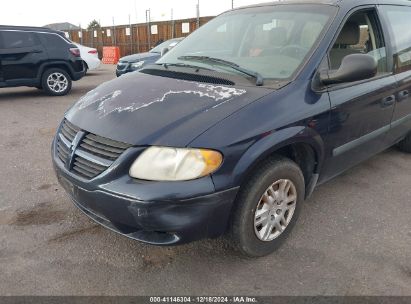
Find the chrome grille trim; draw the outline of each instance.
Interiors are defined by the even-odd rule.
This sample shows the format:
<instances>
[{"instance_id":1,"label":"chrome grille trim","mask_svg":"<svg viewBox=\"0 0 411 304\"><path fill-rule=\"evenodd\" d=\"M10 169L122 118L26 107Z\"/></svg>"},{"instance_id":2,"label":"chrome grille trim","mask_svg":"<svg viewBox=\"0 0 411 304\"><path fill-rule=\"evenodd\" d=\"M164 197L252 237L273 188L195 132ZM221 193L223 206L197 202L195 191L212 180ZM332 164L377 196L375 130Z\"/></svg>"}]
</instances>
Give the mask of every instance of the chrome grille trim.
<instances>
[{"instance_id":1,"label":"chrome grille trim","mask_svg":"<svg viewBox=\"0 0 411 304\"><path fill-rule=\"evenodd\" d=\"M114 162L113 161L107 160L98 156L96 156L92 154L81 149L77 149L75 153L78 157L79 156L84 159L102 166L107 167L112 166L110 165Z\"/></svg>"},{"instance_id":2,"label":"chrome grille trim","mask_svg":"<svg viewBox=\"0 0 411 304\"><path fill-rule=\"evenodd\" d=\"M83 178L87 179L91 179L99 175L105 171L120 157L123 152L131 146L131 145L106 138L82 130L65 119L61 125L58 135L56 138L56 154L60 160L64 163L66 169Z\"/></svg>"},{"instance_id":3,"label":"chrome grille trim","mask_svg":"<svg viewBox=\"0 0 411 304\"><path fill-rule=\"evenodd\" d=\"M59 139L60 140L61 140L66 147L70 147L71 146L71 142L70 141L65 138L67 137L65 137L60 133L59 135L58 133Z\"/></svg>"}]
</instances>

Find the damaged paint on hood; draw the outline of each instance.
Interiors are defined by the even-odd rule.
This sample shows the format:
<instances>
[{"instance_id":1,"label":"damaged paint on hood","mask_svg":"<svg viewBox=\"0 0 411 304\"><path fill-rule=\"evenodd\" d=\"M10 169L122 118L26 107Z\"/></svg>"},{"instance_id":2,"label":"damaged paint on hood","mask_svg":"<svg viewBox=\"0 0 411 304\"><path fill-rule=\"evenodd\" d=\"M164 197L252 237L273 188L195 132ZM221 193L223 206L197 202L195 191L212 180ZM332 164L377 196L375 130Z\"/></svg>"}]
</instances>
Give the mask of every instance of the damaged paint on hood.
<instances>
[{"instance_id":1,"label":"damaged paint on hood","mask_svg":"<svg viewBox=\"0 0 411 304\"><path fill-rule=\"evenodd\" d=\"M119 113L124 111L133 112L142 109L147 108L155 103L162 103L172 99L172 95L187 94L194 98L199 97L206 97L211 99L216 102L211 108L215 108L231 100L236 96L240 96L246 93L247 90L206 84L196 83L192 90L187 90L187 81L177 80L173 87L174 89L166 91L166 88L158 88L158 93L162 96L150 101L150 96L139 95L139 98L133 101L128 101L117 97L122 94L122 90L116 90L102 97L98 97L98 92L94 90L82 97L77 104L77 107L82 110L96 103L99 118L115 112Z\"/></svg>"},{"instance_id":2,"label":"damaged paint on hood","mask_svg":"<svg viewBox=\"0 0 411 304\"><path fill-rule=\"evenodd\" d=\"M105 83L83 96L66 114L67 119L82 129L102 136L136 145L173 145L184 146L213 125L239 109L272 91L264 88L226 86L194 82L136 73L131 73L112 81Z\"/></svg>"}]
</instances>

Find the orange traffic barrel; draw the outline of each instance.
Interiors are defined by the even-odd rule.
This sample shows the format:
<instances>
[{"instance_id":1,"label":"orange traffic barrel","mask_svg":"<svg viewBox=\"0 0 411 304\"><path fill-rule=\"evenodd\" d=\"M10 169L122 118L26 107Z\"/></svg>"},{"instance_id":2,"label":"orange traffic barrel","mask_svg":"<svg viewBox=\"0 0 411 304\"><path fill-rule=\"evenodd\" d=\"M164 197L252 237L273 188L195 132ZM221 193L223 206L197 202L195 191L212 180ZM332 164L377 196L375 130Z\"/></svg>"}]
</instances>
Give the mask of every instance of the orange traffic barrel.
<instances>
[{"instance_id":1,"label":"orange traffic barrel","mask_svg":"<svg viewBox=\"0 0 411 304\"><path fill-rule=\"evenodd\" d=\"M102 62L105 64L117 64L119 60L120 56L120 51L119 47L115 47L111 46L109 47L103 47L103 55Z\"/></svg>"}]
</instances>

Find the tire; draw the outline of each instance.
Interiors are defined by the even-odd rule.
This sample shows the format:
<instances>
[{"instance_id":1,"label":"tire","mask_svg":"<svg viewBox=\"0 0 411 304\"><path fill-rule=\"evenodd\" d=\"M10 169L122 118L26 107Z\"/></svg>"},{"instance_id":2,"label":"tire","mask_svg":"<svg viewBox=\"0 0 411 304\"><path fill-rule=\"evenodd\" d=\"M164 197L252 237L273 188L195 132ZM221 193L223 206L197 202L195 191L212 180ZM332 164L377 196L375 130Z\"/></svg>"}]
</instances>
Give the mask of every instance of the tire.
<instances>
[{"instance_id":1,"label":"tire","mask_svg":"<svg viewBox=\"0 0 411 304\"><path fill-rule=\"evenodd\" d=\"M296 222L303 202L305 197L305 186L304 177L298 165L289 159L282 157L274 157L262 163L251 175L246 182L241 188L236 200L233 212L229 236L233 247L243 255L250 257L261 257L269 254L273 252L283 243L290 233ZM279 202L284 199L277 195L278 203L275 201L274 196L281 192L281 187L291 185L287 194L290 199L295 195L294 202L287 204L286 200L282 203ZM264 220L262 215L259 219L256 212L257 208L260 212L265 212L267 216L266 226L261 225L257 227L259 221ZM271 185L274 192L268 190ZM274 197L267 196L270 192ZM267 238L263 240L267 235L267 229L269 232Z\"/></svg>"},{"instance_id":2,"label":"tire","mask_svg":"<svg viewBox=\"0 0 411 304\"><path fill-rule=\"evenodd\" d=\"M62 69L58 68L50 68L43 73L42 78L42 87L47 94L51 96L64 96L70 92L72 86L72 82L71 78L67 72Z\"/></svg>"},{"instance_id":3,"label":"tire","mask_svg":"<svg viewBox=\"0 0 411 304\"><path fill-rule=\"evenodd\" d=\"M84 76L86 76L88 72L89 68L86 62L84 61L83 60L84 64L84 70L85 68Z\"/></svg>"},{"instance_id":4,"label":"tire","mask_svg":"<svg viewBox=\"0 0 411 304\"><path fill-rule=\"evenodd\" d=\"M404 152L409 153L411 153L411 133L410 133L398 144L399 149Z\"/></svg>"}]
</instances>

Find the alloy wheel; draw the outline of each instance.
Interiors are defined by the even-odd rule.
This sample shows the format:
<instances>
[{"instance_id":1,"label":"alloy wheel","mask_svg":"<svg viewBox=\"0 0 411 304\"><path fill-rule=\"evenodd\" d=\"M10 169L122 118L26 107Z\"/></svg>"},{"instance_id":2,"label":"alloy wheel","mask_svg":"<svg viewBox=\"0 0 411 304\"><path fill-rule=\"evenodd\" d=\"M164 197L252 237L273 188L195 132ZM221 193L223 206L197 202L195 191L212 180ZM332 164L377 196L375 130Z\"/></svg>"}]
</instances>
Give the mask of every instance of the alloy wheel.
<instances>
[{"instance_id":1,"label":"alloy wheel","mask_svg":"<svg viewBox=\"0 0 411 304\"><path fill-rule=\"evenodd\" d=\"M291 221L296 208L297 198L297 191L293 182L287 179L282 179L275 182L270 186L266 190L259 201L254 216L254 231L259 240L267 242L275 239L280 235L281 235Z\"/></svg>"},{"instance_id":2,"label":"alloy wheel","mask_svg":"<svg viewBox=\"0 0 411 304\"><path fill-rule=\"evenodd\" d=\"M68 85L68 81L67 77L64 74L57 72L50 74L47 79L47 84L50 90L56 93L61 93L65 91L67 89Z\"/></svg>"}]
</instances>

